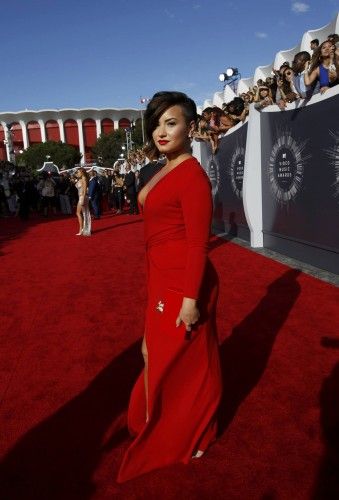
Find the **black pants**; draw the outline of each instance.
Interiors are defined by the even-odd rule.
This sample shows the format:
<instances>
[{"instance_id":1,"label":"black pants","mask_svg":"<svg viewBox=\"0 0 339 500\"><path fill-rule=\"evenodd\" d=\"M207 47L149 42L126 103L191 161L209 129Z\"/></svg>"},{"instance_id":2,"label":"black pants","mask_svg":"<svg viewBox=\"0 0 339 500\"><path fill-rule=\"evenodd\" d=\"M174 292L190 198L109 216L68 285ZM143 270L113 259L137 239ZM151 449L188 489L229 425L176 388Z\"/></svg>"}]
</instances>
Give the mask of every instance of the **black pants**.
<instances>
[{"instance_id":1,"label":"black pants","mask_svg":"<svg viewBox=\"0 0 339 500\"><path fill-rule=\"evenodd\" d=\"M114 188L114 193L113 191L114 196L115 208L120 211L122 211L124 203L124 197L123 188Z\"/></svg>"},{"instance_id":2,"label":"black pants","mask_svg":"<svg viewBox=\"0 0 339 500\"><path fill-rule=\"evenodd\" d=\"M131 191L129 191L128 190L127 195L130 201L130 206L129 213L132 214L137 214L139 213L137 201L137 194L135 190Z\"/></svg>"},{"instance_id":3,"label":"black pants","mask_svg":"<svg viewBox=\"0 0 339 500\"><path fill-rule=\"evenodd\" d=\"M99 218L101 214L100 205L100 196L96 195L94 195L92 199L91 197L91 205L93 212L95 218Z\"/></svg>"}]
</instances>

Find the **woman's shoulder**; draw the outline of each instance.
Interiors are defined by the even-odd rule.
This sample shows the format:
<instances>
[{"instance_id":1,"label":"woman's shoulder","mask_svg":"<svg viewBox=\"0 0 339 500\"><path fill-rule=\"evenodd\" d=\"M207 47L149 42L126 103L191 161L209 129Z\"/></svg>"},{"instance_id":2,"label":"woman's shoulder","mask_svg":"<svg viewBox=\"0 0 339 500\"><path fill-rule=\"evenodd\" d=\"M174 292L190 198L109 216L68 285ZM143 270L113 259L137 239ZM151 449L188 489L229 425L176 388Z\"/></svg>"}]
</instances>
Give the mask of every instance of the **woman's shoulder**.
<instances>
[{"instance_id":1,"label":"woman's shoulder","mask_svg":"<svg viewBox=\"0 0 339 500\"><path fill-rule=\"evenodd\" d=\"M204 178L208 180L208 177L205 171L199 162L195 157L192 157L185 161L184 175L186 175L190 177L192 176L198 178Z\"/></svg>"},{"instance_id":2,"label":"woman's shoulder","mask_svg":"<svg viewBox=\"0 0 339 500\"><path fill-rule=\"evenodd\" d=\"M200 193L203 192L210 192L211 188L211 184L208 176L203 168L196 158L192 157L186 161L181 171L179 184L180 186L180 191L185 197L188 192L192 193L192 189ZM187 190L188 185L191 190Z\"/></svg>"},{"instance_id":3,"label":"woman's shoulder","mask_svg":"<svg viewBox=\"0 0 339 500\"><path fill-rule=\"evenodd\" d=\"M185 172L194 172L198 173L200 172L204 172L204 170L203 168L199 162L195 157L191 156L191 157L185 160L184 159L183 165L184 163L185 169L184 167Z\"/></svg>"}]
</instances>

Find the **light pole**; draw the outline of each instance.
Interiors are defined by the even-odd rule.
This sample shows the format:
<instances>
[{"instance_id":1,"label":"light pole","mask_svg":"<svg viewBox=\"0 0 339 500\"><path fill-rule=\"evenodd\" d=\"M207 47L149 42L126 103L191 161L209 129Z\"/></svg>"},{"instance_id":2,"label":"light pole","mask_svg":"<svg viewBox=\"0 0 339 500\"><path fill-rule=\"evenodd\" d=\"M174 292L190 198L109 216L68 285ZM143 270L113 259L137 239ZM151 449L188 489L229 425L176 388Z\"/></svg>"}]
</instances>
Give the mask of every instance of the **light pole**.
<instances>
[{"instance_id":1,"label":"light pole","mask_svg":"<svg viewBox=\"0 0 339 500\"><path fill-rule=\"evenodd\" d=\"M140 109L141 116L142 134L143 145L145 142L145 136L144 125L144 121L143 108ZM140 97L140 100L141 104L145 104L145 103L149 102L150 99L145 97Z\"/></svg>"},{"instance_id":2,"label":"light pole","mask_svg":"<svg viewBox=\"0 0 339 500\"><path fill-rule=\"evenodd\" d=\"M126 138L126 154L127 156L131 148L131 140L132 142L131 134L131 130L130 128L126 128L125 130Z\"/></svg>"},{"instance_id":3,"label":"light pole","mask_svg":"<svg viewBox=\"0 0 339 500\"><path fill-rule=\"evenodd\" d=\"M132 150L133 141L132 140L132 132L135 126L133 119L131 122L131 126L125 129L126 139L126 150L127 148L126 154L128 157L128 153Z\"/></svg>"}]
</instances>

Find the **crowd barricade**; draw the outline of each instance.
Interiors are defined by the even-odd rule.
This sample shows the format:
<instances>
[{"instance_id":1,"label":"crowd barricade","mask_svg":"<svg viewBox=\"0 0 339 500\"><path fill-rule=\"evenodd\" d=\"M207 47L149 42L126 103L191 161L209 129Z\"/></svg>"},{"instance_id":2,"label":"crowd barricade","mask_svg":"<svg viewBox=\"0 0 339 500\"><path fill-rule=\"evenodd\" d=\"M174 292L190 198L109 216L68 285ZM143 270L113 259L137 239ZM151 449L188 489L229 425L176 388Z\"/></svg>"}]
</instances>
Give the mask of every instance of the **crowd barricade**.
<instances>
[{"instance_id":1,"label":"crowd barricade","mask_svg":"<svg viewBox=\"0 0 339 500\"><path fill-rule=\"evenodd\" d=\"M315 266L339 274L339 85L328 90L325 95L316 94L310 101L298 101L289 105L285 111L280 111L277 106L271 106L259 112L252 105L246 122L233 128L221 139L217 153L213 156L208 143L194 141L193 152L208 173L212 184L214 204L214 215L213 224L215 232L238 236L249 240L252 247L265 247Z\"/></svg>"},{"instance_id":2,"label":"crowd barricade","mask_svg":"<svg viewBox=\"0 0 339 500\"><path fill-rule=\"evenodd\" d=\"M205 142L194 142L193 152L198 158L209 177L211 182L214 208L213 219L213 228L215 232L226 233L231 236L238 236L246 240L250 240L250 234L245 215L243 203L243 181L247 134L247 123L235 125L220 141L218 149L216 153L212 155L212 149L210 144Z\"/></svg>"}]
</instances>

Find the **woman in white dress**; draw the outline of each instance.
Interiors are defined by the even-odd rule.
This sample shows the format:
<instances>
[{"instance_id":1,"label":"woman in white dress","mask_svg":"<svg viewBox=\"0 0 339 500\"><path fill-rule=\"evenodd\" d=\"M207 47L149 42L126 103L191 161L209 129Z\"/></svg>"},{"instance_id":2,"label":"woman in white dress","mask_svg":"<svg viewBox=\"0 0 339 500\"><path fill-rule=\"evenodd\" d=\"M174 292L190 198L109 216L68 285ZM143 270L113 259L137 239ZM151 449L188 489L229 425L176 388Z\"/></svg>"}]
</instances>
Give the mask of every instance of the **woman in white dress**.
<instances>
[{"instance_id":1,"label":"woman in white dress","mask_svg":"<svg viewBox=\"0 0 339 500\"><path fill-rule=\"evenodd\" d=\"M87 173L85 169L81 167L77 170L76 175L77 179L76 186L78 190L78 198L79 196L76 212L78 218L79 224L79 232L75 235L91 236L91 218L89 208L89 200L87 192L88 184L88 180Z\"/></svg>"}]
</instances>

